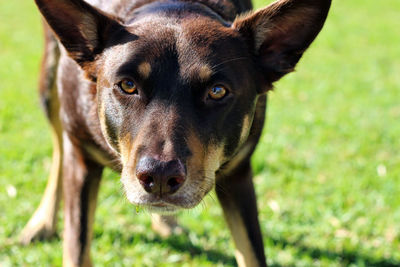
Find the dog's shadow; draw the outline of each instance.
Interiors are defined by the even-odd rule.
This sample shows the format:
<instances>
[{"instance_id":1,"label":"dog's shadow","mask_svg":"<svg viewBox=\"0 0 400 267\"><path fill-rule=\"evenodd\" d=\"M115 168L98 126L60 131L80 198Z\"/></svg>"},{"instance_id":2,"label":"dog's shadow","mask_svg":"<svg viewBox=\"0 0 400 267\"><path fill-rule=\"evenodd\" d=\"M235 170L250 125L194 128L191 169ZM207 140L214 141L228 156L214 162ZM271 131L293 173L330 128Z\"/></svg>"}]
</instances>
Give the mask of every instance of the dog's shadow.
<instances>
[{"instance_id":1,"label":"dog's shadow","mask_svg":"<svg viewBox=\"0 0 400 267\"><path fill-rule=\"evenodd\" d=\"M375 267L400 267L400 261L393 259L388 259L381 257L377 258L372 256L371 254L367 254L360 251L347 251L337 252L329 250L319 248L303 244L301 241L289 241L283 238L273 238L269 237L268 239L272 242L273 246L278 246L282 248L290 247L298 249L294 256L296 258L302 258L305 256L311 257L314 260L328 259L329 261L339 263L343 266L358 265L364 266ZM275 264L271 266L280 266Z\"/></svg>"},{"instance_id":2,"label":"dog's shadow","mask_svg":"<svg viewBox=\"0 0 400 267\"><path fill-rule=\"evenodd\" d=\"M302 258L307 255L313 259L316 260L323 258L346 265L356 264L363 262L366 266L377 267L396 267L400 266L400 262L393 259L375 258L370 255L356 251L351 251L337 252L321 249L296 242L291 242L285 239L279 238L268 238L275 246L284 247L294 247L298 249L295 257ZM162 242L177 252L189 252L192 257L200 256L205 256L207 260L216 264L218 263L224 266L237 266L235 258L217 250L211 249L204 249L203 247L193 244L187 235L182 234L180 235L173 235L167 238L162 238L158 236L151 238L145 235L142 236L144 242L153 243L158 243ZM281 267L282 265L275 263L268 265L274 267Z\"/></svg>"},{"instance_id":3,"label":"dog's shadow","mask_svg":"<svg viewBox=\"0 0 400 267\"><path fill-rule=\"evenodd\" d=\"M170 248L175 251L180 252L189 253L192 257L203 256L209 261L216 264L218 263L224 266L237 266L236 261L234 257L227 254L214 249L206 249L199 245L193 244L187 234L181 234L177 235L172 235L166 238L163 238L157 235L150 237L146 235L142 237L144 242L153 243L162 243Z\"/></svg>"},{"instance_id":4,"label":"dog's shadow","mask_svg":"<svg viewBox=\"0 0 400 267\"><path fill-rule=\"evenodd\" d=\"M292 247L297 249L297 253L293 256L300 259L307 255L313 259L318 260L324 258L334 262L340 262L343 266L348 266L353 264L357 265L361 263L366 266L377 267L396 267L400 266L400 261L393 259L376 258L361 252L353 251L336 252L328 250L321 249L303 244L299 241L289 241L280 237L268 238L274 247L288 248ZM118 238L125 239L124 242L131 243L133 239L137 238L146 243L153 244L163 244L177 252L188 253L193 257L203 256L209 261L216 264L221 264L224 266L237 266L235 258L225 252L221 252L215 249L206 249L199 245L193 244L187 234L173 235L167 238L163 238L157 235L147 235L143 233L139 233L129 237L117 230L114 234L114 238ZM20 245L15 239L9 239L9 242L0 245L0 251L5 251L10 250L13 246ZM49 242L56 243L61 241L60 237L55 237ZM268 265L271 267L281 267L282 265L275 263ZM102 233L95 233L95 236L99 237Z\"/></svg>"}]
</instances>

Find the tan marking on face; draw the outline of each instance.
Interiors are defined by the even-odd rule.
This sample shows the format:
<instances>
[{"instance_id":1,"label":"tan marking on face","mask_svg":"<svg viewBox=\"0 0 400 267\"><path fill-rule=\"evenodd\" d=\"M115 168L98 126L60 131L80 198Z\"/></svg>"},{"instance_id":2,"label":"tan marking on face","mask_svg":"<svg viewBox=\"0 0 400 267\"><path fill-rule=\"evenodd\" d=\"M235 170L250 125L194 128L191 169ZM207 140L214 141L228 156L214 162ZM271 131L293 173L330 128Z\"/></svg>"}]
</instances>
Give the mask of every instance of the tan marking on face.
<instances>
[{"instance_id":1,"label":"tan marking on face","mask_svg":"<svg viewBox=\"0 0 400 267\"><path fill-rule=\"evenodd\" d=\"M146 194L136 178L135 170L137 162L137 151L133 149L139 145L142 141L145 135L144 131L140 131L138 135L133 138L130 133L125 134L119 141L120 145L121 156L122 166L121 181L125 187L126 196L131 203L138 203L142 196Z\"/></svg>"},{"instance_id":2,"label":"tan marking on face","mask_svg":"<svg viewBox=\"0 0 400 267\"><path fill-rule=\"evenodd\" d=\"M101 103L99 108L98 110L98 114L100 122L100 126L104 136L107 136L107 131L105 113L105 107L104 103ZM107 138L106 139L107 141Z\"/></svg>"},{"instance_id":3,"label":"tan marking on face","mask_svg":"<svg viewBox=\"0 0 400 267\"><path fill-rule=\"evenodd\" d=\"M146 62L142 62L138 67L138 71L141 76L145 79L149 77L151 72L151 67L150 63Z\"/></svg>"},{"instance_id":4,"label":"tan marking on face","mask_svg":"<svg viewBox=\"0 0 400 267\"><path fill-rule=\"evenodd\" d=\"M115 152L115 148L112 146L108 137L106 121L105 110L105 104L103 103L101 103L99 108L98 110L98 114L100 123L100 127L104 137L105 137L105 139L110 148L114 150Z\"/></svg>"},{"instance_id":5,"label":"tan marking on face","mask_svg":"<svg viewBox=\"0 0 400 267\"><path fill-rule=\"evenodd\" d=\"M215 144L208 146L206 156L204 162L204 169L208 172L213 172L213 175L219 169L221 165L224 160L223 156L224 146L222 145L213 145Z\"/></svg>"},{"instance_id":6,"label":"tan marking on face","mask_svg":"<svg viewBox=\"0 0 400 267\"><path fill-rule=\"evenodd\" d=\"M244 143L246 140L248 136L250 129L250 116L248 115L247 114L244 118L242 126L242 128L240 136L240 145Z\"/></svg>"},{"instance_id":7,"label":"tan marking on face","mask_svg":"<svg viewBox=\"0 0 400 267\"><path fill-rule=\"evenodd\" d=\"M188 171L188 184L192 184L196 186L187 187L185 190L187 194L191 198L200 200L212 189L215 183L215 173L219 168L223 160L223 146L219 146L214 144L207 146L203 144L196 134L192 130L189 134L187 141L189 148L193 155L188 159L187 165Z\"/></svg>"},{"instance_id":8,"label":"tan marking on face","mask_svg":"<svg viewBox=\"0 0 400 267\"><path fill-rule=\"evenodd\" d=\"M119 141L119 146L121 154L121 158L124 166L127 164L130 157L131 150L132 146L132 138L130 133L126 133Z\"/></svg>"},{"instance_id":9,"label":"tan marking on face","mask_svg":"<svg viewBox=\"0 0 400 267\"><path fill-rule=\"evenodd\" d=\"M192 155L188 163L188 167L192 168L196 171L197 170L202 170L207 172L203 174L207 176L207 177L214 176L216 172L224 161L224 146L221 144L211 144L206 147L199 139L194 132L191 132L187 139L189 148L192 153Z\"/></svg>"},{"instance_id":10,"label":"tan marking on face","mask_svg":"<svg viewBox=\"0 0 400 267\"><path fill-rule=\"evenodd\" d=\"M199 170L203 170L203 166L202 164L204 160L205 154L205 149L203 145L196 135L191 131L188 136L187 140L188 146L192 154L188 161L188 168Z\"/></svg>"},{"instance_id":11,"label":"tan marking on face","mask_svg":"<svg viewBox=\"0 0 400 267\"><path fill-rule=\"evenodd\" d=\"M211 77L212 72L211 68L207 65L203 65L199 68L198 73L198 75L201 81L206 81L210 79Z\"/></svg>"}]
</instances>

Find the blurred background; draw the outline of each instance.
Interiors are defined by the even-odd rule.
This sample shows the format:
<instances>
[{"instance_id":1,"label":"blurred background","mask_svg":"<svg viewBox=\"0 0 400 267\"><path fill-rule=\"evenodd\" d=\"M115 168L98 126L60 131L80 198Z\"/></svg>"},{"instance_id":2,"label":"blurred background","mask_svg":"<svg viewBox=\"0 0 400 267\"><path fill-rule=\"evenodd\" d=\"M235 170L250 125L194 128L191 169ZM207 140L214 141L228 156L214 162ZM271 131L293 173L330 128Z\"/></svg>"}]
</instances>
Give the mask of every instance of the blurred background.
<instances>
[{"instance_id":1,"label":"blurred background","mask_svg":"<svg viewBox=\"0 0 400 267\"><path fill-rule=\"evenodd\" d=\"M400 266L400 7L400 0L375 1L371 0L334 0L325 28L300 62L296 71L277 83L270 97L266 127L253 161L261 225L269 264L273 266ZM60 238L23 247L16 243L17 236L39 203L49 172L52 151L49 129L39 104L37 89L38 72L43 43L40 18L33 1L0 1L0 266L60 266L63 259ZM235 266L233 245L215 195L208 196L203 204L191 211L182 212L179 217L180 223L191 231L189 235L174 236L164 240L151 231L149 213L138 211L124 199L118 174L107 171L102 182L94 227L92 255L95 266ZM258 0L254 3L257 9L271 2ZM63 220L59 220L59 231Z\"/></svg>"}]
</instances>

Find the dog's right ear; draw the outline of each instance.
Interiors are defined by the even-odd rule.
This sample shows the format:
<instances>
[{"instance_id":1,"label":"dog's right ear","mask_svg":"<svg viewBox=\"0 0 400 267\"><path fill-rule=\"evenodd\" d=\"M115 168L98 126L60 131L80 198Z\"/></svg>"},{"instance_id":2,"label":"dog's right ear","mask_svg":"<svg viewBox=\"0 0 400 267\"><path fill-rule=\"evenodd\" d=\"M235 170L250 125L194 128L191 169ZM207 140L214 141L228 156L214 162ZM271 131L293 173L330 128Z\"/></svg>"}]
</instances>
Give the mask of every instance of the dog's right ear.
<instances>
[{"instance_id":1,"label":"dog's right ear","mask_svg":"<svg viewBox=\"0 0 400 267\"><path fill-rule=\"evenodd\" d=\"M35 0L40 11L50 26L69 54L77 63L83 67L87 64L95 60L96 55L100 53L104 48L108 35L113 32L123 29L123 26L117 22L117 20L105 14L101 11L81 0Z\"/></svg>"}]
</instances>

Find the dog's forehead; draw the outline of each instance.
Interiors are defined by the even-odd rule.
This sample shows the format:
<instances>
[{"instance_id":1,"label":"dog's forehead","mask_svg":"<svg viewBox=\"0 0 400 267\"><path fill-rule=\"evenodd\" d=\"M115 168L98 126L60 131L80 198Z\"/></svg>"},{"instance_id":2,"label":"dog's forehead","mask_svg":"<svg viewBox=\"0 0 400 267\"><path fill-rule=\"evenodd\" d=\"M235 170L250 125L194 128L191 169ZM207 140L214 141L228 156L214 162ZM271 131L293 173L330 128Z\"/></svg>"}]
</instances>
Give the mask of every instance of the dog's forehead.
<instances>
[{"instance_id":1,"label":"dog's forehead","mask_svg":"<svg viewBox=\"0 0 400 267\"><path fill-rule=\"evenodd\" d=\"M147 77L154 68L159 67L161 62L167 60L171 60L177 62L176 66L182 75L189 75L194 72L203 80L210 76L212 71L212 66L218 64L219 62L239 57L245 51L242 47L238 33L228 26L220 22L207 17L193 16L186 18L179 18L160 16L155 17L149 16L136 21L126 27L127 31L139 38L130 42L115 46L110 49L111 53L106 54L107 65L113 65L114 69L122 67L126 64L136 66L137 71Z\"/></svg>"}]
</instances>

